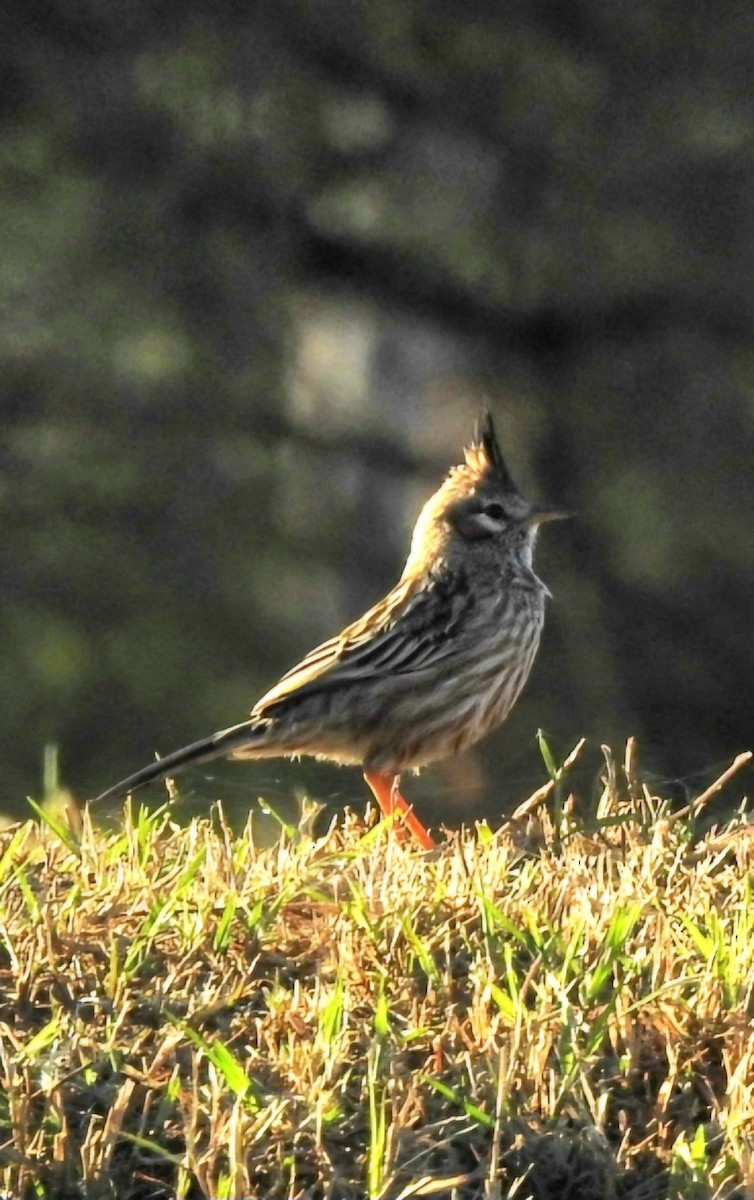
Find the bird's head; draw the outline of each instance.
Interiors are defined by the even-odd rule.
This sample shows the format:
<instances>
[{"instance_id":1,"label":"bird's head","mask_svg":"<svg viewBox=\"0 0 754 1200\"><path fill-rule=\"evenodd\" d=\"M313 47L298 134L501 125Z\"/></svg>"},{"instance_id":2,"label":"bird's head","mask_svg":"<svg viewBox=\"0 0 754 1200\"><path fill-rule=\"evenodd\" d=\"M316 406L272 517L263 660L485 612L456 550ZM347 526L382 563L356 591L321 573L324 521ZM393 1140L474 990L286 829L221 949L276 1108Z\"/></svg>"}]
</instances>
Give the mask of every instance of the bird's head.
<instances>
[{"instance_id":1,"label":"bird's head","mask_svg":"<svg viewBox=\"0 0 754 1200\"><path fill-rule=\"evenodd\" d=\"M452 468L442 485L426 503L415 525L406 572L427 569L440 560L451 568L461 563L475 562L493 565L504 560L512 565L531 569L533 551L539 526L544 522L567 517L569 513L553 507L529 503L521 495L504 460L489 411L485 410L478 423L475 438L464 450L465 463Z\"/></svg>"}]
</instances>

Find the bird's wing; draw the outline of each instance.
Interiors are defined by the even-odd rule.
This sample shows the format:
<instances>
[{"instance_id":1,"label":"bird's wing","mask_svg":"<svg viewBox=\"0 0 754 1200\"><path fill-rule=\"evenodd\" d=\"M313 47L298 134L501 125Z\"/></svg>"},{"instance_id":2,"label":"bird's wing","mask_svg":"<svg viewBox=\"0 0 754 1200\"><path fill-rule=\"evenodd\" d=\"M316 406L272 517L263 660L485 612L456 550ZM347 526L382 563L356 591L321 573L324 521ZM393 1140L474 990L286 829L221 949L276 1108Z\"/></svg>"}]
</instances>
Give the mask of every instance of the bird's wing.
<instances>
[{"instance_id":1,"label":"bird's wing","mask_svg":"<svg viewBox=\"0 0 754 1200\"><path fill-rule=\"evenodd\" d=\"M317 647L287 673L257 704L252 713L253 718L272 716L274 707L294 697L298 698L347 683L391 675L408 675L431 668L453 653L453 634L473 605L473 596L464 578L439 576L425 580L418 588L414 580L401 580L385 598L340 634Z\"/></svg>"}]
</instances>

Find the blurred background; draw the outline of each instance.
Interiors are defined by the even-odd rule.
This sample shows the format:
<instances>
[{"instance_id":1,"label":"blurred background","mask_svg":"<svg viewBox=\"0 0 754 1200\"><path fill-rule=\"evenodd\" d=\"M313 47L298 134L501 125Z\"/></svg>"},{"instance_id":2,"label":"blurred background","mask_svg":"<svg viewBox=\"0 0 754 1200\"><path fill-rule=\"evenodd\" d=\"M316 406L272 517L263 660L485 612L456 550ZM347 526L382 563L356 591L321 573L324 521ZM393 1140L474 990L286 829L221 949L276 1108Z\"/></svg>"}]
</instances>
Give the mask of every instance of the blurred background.
<instances>
[{"instance_id":1,"label":"blurred background","mask_svg":"<svg viewBox=\"0 0 754 1200\"><path fill-rule=\"evenodd\" d=\"M40 791L44 745L59 746L61 780L83 799L162 753L239 719L288 666L379 598L398 577L418 510L467 442L482 400L489 402L513 473L528 496L576 509L578 520L542 530L537 568L553 592L544 642L528 688L507 724L470 755L432 768L406 788L429 822L499 816L545 778L534 735L542 726L559 758L584 734L597 772L601 745L639 736L643 769L661 790L694 795L752 740L754 413L754 24L740 3L513 0L270 0L266 2L29 0L5 16L0 61L0 646L0 808L13 813ZM302 762L200 767L180 787L200 809L220 794L240 813L262 796L288 812L300 788L331 804L365 802L359 773Z\"/></svg>"}]
</instances>

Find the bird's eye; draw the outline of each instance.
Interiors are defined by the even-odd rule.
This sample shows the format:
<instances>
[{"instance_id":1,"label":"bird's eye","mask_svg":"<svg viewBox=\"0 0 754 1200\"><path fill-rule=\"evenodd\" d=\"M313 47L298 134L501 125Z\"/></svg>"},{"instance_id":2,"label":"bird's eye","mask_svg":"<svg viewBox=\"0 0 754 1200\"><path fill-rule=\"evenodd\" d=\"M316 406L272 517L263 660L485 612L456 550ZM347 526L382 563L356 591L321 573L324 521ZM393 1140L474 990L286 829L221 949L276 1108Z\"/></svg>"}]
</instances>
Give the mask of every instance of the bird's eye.
<instances>
[{"instance_id":1,"label":"bird's eye","mask_svg":"<svg viewBox=\"0 0 754 1200\"><path fill-rule=\"evenodd\" d=\"M445 520L465 539L472 541L490 538L500 535L505 527L506 512L502 503L494 501L483 503L475 495L464 498L450 505L445 514Z\"/></svg>"},{"instance_id":2,"label":"bird's eye","mask_svg":"<svg viewBox=\"0 0 754 1200\"><path fill-rule=\"evenodd\" d=\"M500 520L504 518L505 512L503 505L498 502L491 502L483 507L484 514L494 520Z\"/></svg>"}]
</instances>

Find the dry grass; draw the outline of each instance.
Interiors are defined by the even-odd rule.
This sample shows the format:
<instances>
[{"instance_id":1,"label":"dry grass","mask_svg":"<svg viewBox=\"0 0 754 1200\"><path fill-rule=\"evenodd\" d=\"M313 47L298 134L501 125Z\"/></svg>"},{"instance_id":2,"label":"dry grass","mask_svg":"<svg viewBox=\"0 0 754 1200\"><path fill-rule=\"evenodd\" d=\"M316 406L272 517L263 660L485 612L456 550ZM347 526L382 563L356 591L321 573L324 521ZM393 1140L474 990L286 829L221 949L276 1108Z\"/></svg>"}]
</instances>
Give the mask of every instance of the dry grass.
<instances>
[{"instance_id":1,"label":"dry grass","mask_svg":"<svg viewBox=\"0 0 754 1200\"><path fill-rule=\"evenodd\" d=\"M741 815L723 829L694 832L699 805L678 818L631 779L632 767L610 761L597 814L575 816L558 771L548 799L540 795L494 835L484 827L463 833L430 855L396 844L383 824L368 830L351 814L321 839L283 831L276 847L257 850L249 834L232 835L219 811L185 829L173 825L168 807L155 814L129 807L117 833L98 832L86 817L79 831L30 823L4 833L0 846L0 1184L3 1195L64 1197L408 1197L620 1200L754 1196L754 999L754 829Z\"/></svg>"}]
</instances>

